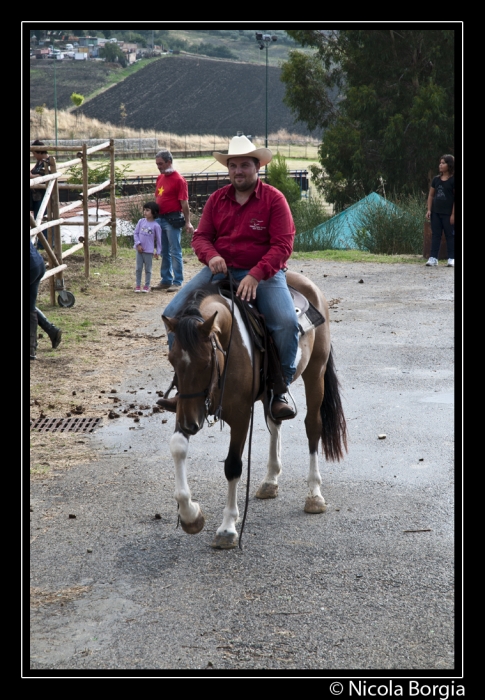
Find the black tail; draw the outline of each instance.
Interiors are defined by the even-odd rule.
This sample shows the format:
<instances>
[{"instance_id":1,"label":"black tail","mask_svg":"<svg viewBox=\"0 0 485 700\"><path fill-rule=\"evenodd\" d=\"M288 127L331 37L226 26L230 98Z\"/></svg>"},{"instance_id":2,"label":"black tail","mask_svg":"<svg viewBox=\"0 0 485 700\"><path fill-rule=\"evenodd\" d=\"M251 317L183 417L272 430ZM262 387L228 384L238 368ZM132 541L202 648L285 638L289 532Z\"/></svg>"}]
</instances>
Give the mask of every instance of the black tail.
<instances>
[{"instance_id":1,"label":"black tail","mask_svg":"<svg viewBox=\"0 0 485 700\"><path fill-rule=\"evenodd\" d=\"M322 444L326 460L331 461L340 461L344 456L344 448L347 453L347 431L346 422L342 407L339 389L340 385L337 376L333 360L333 353L331 349L327 364L324 380L324 396L320 411L322 422Z\"/></svg>"}]
</instances>

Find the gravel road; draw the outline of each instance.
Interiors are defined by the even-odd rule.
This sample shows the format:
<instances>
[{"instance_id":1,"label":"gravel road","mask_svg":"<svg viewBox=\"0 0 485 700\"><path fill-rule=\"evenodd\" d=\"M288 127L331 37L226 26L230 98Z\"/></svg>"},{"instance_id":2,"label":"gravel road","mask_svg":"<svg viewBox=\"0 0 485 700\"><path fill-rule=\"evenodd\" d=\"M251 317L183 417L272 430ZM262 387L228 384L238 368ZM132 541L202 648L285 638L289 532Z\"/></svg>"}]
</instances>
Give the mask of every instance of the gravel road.
<instances>
[{"instance_id":1,"label":"gravel road","mask_svg":"<svg viewBox=\"0 0 485 700\"><path fill-rule=\"evenodd\" d=\"M221 520L227 490L223 470L230 429L209 426L191 440L188 463L190 487L207 517L203 532L192 537L177 527L173 463L168 446L175 418L166 412L144 417L137 423L125 416L107 423L88 438L97 451L97 461L72 467L53 478L31 482L30 585L32 589L29 674L62 676L64 671L116 676L116 671L179 676L286 675L341 677L369 673L392 677L410 669L415 677L452 675L455 668L454 571L454 270L443 266L293 261L290 267L312 278L333 302L330 317L333 346L349 433L349 453L340 465L321 461L322 491L329 507L324 515L306 515L303 510L309 461L304 428L305 403L302 380L293 387L299 416L283 425L283 471L277 500L259 501L253 495L264 474L269 439L259 404L255 416L249 508L241 550L212 550L209 544ZM155 390L167 388L171 374L159 364L155 350L120 378L119 405L129 404L134 391L152 405ZM160 324L160 309L141 310L137 323L147 333ZM238 505L243 513L246 481L244 470Z\"/></svg>"}]
</instances>

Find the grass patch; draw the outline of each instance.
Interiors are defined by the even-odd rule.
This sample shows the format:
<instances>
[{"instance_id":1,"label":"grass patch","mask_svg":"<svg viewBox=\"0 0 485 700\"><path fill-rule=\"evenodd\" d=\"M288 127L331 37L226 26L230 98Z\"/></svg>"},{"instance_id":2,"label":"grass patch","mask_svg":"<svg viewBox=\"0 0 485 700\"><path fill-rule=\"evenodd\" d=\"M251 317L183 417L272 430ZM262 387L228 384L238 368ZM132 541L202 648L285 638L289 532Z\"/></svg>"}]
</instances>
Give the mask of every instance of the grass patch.
<instances>
[{"instance_id":1,"label":"grass patch","mask_svg":"<svg viewBox=\"0 0 485 700\"><path fill-rule=\"evenodd\" d=\"M404 263L409 264L422 264L423 260L422 255L410 255L401 254L393 255L375 254L364 251L356 250L324 250L322 251L300 252L294 252L291 257L292 260L303 260L307 259L322 260L328 260L340 262L364 262L388 264Z\"/></svg>"}]
</instances>

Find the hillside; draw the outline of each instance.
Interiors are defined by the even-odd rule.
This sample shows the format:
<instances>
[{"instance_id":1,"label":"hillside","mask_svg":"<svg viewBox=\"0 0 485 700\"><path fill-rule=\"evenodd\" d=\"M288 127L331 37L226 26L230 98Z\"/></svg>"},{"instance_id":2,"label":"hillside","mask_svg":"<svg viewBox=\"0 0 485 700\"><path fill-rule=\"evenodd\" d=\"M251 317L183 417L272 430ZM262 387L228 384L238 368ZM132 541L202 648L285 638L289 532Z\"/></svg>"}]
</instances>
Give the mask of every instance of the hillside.
<instances>
[{"instance_id":1,"label":"hillside","mask_svg":"<svg viewBox=\"0 0 485 700\"><path fill-rule=\"evenodd\" d=\"M54 109L54 66L55 64L56 79L57 106L59 110L65 110L73 106L70 97L73 92L80 93L86 97L103 87L108 86L111 80L115 80L122 69L118 63L109 63L98 61L80 61L70 60L58 61L44 60L30 60L30 108L33 109L44 104L49 109Z\"/></svg>"},{"instance_id":2,"label":"hillside","mask_svg":"<svg viewBox=\"0 0 485 700\"><path fill-rule=\"evenodd\" d=\"M123 125L137 129L151 129L181 135L189 133L210 133L225 136L233 135L239 130L252 135L264 135L266 127L266 66L183 55L177 56L169 55L152 62L90 100L74 111L113 125L122 125L122 104L126 113ZM57 109L65 109L71 106L69 98L73 91L88 95L106 84L116 66L102 62L73 62L56 64ZM268 66L268 132L275 132L281 129L307 137L310 133L304 124L295 121L290 111L283 102L285 87L280 81L279 67ZM53 67L39 60L31 69L31 84L30 101L31 107L45 103L48 108L53 108Z\"/></svg>"}]
</instances>

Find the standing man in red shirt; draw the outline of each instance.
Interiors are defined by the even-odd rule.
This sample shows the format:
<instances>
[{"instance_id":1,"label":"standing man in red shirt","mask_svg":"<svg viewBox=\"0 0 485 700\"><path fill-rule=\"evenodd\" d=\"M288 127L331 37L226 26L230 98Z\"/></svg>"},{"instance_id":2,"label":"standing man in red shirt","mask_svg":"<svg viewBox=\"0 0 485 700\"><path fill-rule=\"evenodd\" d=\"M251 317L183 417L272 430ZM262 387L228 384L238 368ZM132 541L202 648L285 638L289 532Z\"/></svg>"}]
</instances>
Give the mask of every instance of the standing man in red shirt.
<instances>
[{"instance_id":1,"label":"standing man in red shirt","mask_svg":"<svg viewBox=\"0 0 485 700\"><path fill-rule=\"evenodd\" d=\"M165 290L169 292L177 292L183 284L183 268L181 238L181 233L184 226L190 235L194 230L190 220L190 211L188 201L188 184L181 174L174 170L172 153L168 150L160 150L156 156L156 164L160 173L157 179L155 197L159 207L160 217L156 219L162 229L162 244L161 281L151 289ZM178 218L179 222L174 222L174 218Z\"/></svg>"},{"instance_id":2,"label":"standing man in red shirt","mask_svg":"<svg viewBox=\"0 0 485 700\"><path fill-rule=\"evenodd\" d=\"M183 308L187 300L196 289L214 277L219 280L229 271L238 283L237 295L250 302L255 302L258 309L263 315L278 350L286 386L274 398L271 409L274 417L280 420L295 417L295 411L288 403L286 393L295 373L299 334L298 322L292 298L287 285L284 269L293 249L295 227L288 204L283 194L274 187L262 183L258 176L260 168L272 160L272 152L265 148L256 148L246 136L236 136L230 141L228 154L213 153L214 158L227 167L231 184L216 191L209 197L192 240L192 246L200 261L206 265L169 304L163 312L165 316L173 317ZM176 410L177 396L170 399L160 399L157 403L169 410ZM173 341L173 333L168 333L170 348Z\"/></svg>"}]
</instances>

